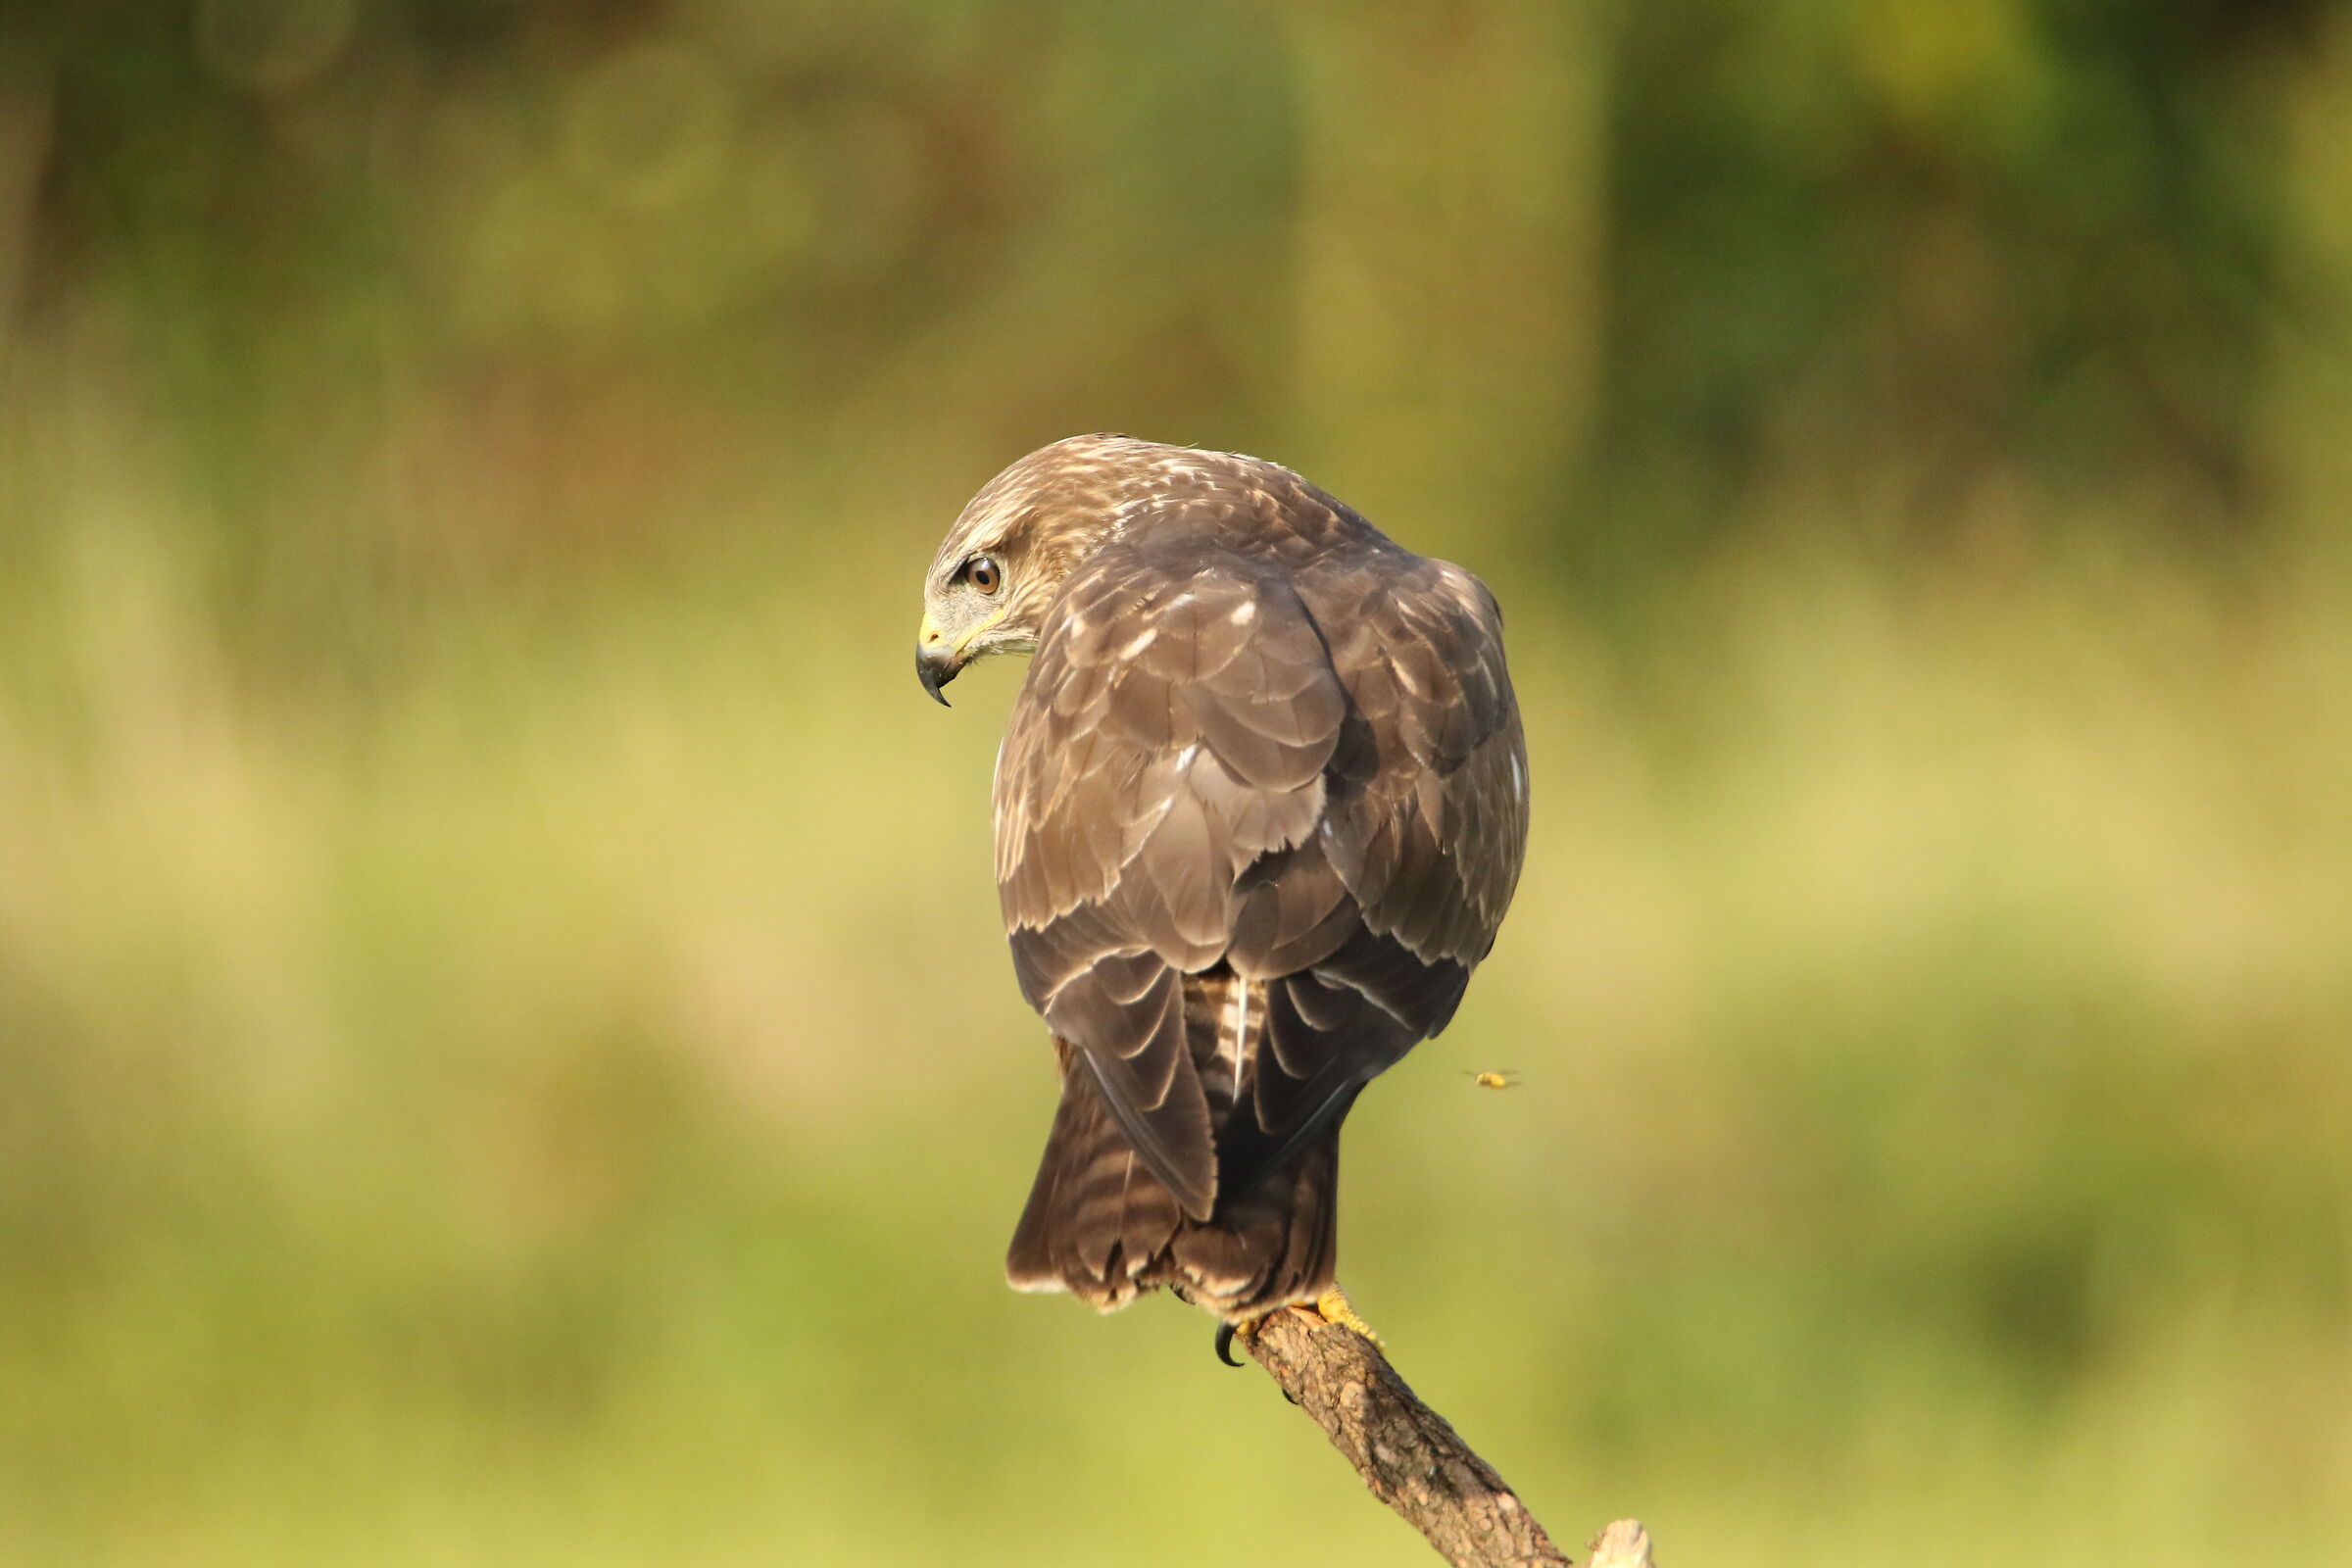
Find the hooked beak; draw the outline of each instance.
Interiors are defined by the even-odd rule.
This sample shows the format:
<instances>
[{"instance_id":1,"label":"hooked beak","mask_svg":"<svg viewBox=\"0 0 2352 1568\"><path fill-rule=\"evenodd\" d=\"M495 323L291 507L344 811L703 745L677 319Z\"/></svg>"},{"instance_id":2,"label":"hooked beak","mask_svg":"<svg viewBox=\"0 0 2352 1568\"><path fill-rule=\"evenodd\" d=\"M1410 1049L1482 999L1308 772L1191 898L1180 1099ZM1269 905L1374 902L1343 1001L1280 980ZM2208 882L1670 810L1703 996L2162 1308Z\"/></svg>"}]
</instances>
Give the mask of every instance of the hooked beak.
<instances>
[{"instance_id":1,"label":"hooked beak","mask_svg":"<svg viewBox=\"0 0 2352 1568\"><path fill-rule=\"evenodd\" d=\"M940 689L956 677L961 667L957 650L927 614L919 631L915 662L918 680L925 692L943 707L951 706Z\"/></svg>"},{"instance_id":2,"label":"hooked beak","mask_svg":"<svg viewBox=\"0 0 2352 1568\"><path fill-rule=\"evenodd\" d=\"M918 679L925 692L943 707L951 706L940 689L956 678L961 667L953 653L943 646L937 650L918 647L915 662Z\"/></svg>"}]
</instances>

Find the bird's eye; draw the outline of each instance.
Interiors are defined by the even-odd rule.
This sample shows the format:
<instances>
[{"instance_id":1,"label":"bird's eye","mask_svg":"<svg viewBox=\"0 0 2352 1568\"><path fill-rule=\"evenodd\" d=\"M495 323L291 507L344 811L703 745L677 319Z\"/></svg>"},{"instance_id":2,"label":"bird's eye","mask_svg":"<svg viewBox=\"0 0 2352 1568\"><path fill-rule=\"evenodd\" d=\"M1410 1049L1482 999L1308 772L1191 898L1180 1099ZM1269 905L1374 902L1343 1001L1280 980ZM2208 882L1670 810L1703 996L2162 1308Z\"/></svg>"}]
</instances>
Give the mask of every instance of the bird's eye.
<instances>
[{"instance_id":1,"label":"bird's eye","mask_svg":"<svg viewBox=\"0 0 2352 1568\"><path fill-rule=\"evenodd\" d=\"M1002 586L1002 570L992 558L985 556L976 556L966 565L966 577L972 586L984 595L995 595Z\"/></svg>"}]
</instances>

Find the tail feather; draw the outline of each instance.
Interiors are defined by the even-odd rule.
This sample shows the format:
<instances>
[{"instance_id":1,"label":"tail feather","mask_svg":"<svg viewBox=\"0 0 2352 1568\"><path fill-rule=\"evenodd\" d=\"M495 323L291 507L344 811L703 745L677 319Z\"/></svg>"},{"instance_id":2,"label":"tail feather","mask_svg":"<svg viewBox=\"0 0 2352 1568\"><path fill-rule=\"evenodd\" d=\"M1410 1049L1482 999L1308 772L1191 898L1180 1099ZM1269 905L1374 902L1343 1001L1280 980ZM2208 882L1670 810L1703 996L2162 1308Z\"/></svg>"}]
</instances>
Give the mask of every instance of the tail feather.
<instances>
[{"instance_id":1,"label":"tail feather","mask_svg":"<svg viewBox=\"0 0 2352 1568\"><path fill-rule=\"evenodd\" d=\"M1017 1290L1065 1290L1105 1312L1124 1306L1142 1291L1164 1285L1225 1317L1250 1317L1291 1301L1311 1301L1331 1287L1335 1246L1338 1130L1336 1125L1284 1169L1273 1173L1203 1221L1193 1220L1132 1149L1088 1073L1065 1061L1061 1098L1030 1196L1007 1254L1007 1279Z\"/></svg>"},{"instance_id":2,"label":"tail feather","mask_svg":"<svg viewBox=\"0 0 2352 1568\"><path fill-rule=\"evenodd\" d=\"M1065 1062L1062 1096L1026 1206L1007 1254L1007 1278L1017 1290L1066 1290L1105 1311L1125 1305L1140 1290L1139 1276L1165 1248L1183 1217L1181 1206L1137 1156L1087 1073Z\"/></svg>"},{"instance_id":3,"label":"tail feather","mask_svg":"<svg viewBox=\"0 0 2352 1568\"><path fill-rule=\"evenodd\" d=\"M1170 1283L1196 1302L1228 1317L1251 1317L1283 1304L1313 1301L1334 1286L1339 1128L1335 1124L1283 1169L1271 1173L1232 1204L1222 1204L1208 1223L1182 1225L1173 1240Z\"/></svg>"}]
</instances>

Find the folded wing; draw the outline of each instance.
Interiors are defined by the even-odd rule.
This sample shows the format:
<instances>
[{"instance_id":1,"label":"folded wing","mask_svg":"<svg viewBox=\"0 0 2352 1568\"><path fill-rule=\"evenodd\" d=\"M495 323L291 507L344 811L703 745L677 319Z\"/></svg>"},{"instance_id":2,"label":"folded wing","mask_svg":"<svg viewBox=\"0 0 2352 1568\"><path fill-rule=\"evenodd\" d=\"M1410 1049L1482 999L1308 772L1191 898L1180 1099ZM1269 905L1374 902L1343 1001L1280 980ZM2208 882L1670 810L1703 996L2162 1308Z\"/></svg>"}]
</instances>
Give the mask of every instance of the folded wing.
<instances>
[{"instance_id":1,"label":"folded wing","mask_svg":"<svg viewBox=\"0 0 2352 1568\"><path fill-rule=\"evenodd\" d=\"M1204 1220L1302 1150L1371 1079L1447 1022L1509 900L1525 839L1525 759L1492 601L1466 572L1378 543L1294 569L1275 552L1247 552L1209 533L1163 529L1104 546L1073 578L1048 623L1009 726L996 780L997 876L1022 991L1083 1062L1136 1152L1194 1218ZM1246 1058L1205 1082L1185 1026L1185 979L1222 966L1252 984Z\"/></svg>"}]
</instances>

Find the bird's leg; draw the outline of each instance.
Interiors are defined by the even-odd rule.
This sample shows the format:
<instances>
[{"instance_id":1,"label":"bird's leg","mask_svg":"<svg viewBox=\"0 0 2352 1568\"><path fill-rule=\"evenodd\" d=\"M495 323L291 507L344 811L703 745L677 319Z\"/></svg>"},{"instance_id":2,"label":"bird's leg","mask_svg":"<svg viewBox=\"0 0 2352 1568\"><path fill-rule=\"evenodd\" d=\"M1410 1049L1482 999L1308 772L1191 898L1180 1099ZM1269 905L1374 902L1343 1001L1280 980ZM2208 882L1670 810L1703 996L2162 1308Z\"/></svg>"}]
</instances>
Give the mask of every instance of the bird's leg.
<instances>
[{"instance_id":1,"label":"bird's leg","mask_svg":"<svg viewBox=\"0 0 2352 1568\"><path fill-rule=\"evenodd\" d=\"M1377 1333L1355 1312L1344 1292L1335 1286L1316 1299L1315 1310L1327 1321L1348 1328L1375 1346L1382 1343Z\"/></svg>"},{"instance_id":2,"label":"bird's leg","mask_svg":"<svg viewBox=\"0 0 2352 1568\"><path fill-rule=\"evenodd\" d=\"M1375 1330L1355 1311L1343 1291L1335 1285L1316 1299L1312 1310L1325 1321L1346 1327L1377 1347L1383 1343ZM1249 1319L1221 1321L1216 1330L1214 1348L1219 1360L1228 1366L1239 1367L1245 1363L1234 1358L1230 1349L1238 1337L1246 1346L1266 1318L1262 1315Z\"/></svg>"}]
</instances>

